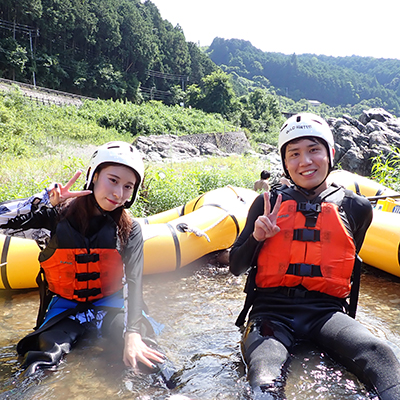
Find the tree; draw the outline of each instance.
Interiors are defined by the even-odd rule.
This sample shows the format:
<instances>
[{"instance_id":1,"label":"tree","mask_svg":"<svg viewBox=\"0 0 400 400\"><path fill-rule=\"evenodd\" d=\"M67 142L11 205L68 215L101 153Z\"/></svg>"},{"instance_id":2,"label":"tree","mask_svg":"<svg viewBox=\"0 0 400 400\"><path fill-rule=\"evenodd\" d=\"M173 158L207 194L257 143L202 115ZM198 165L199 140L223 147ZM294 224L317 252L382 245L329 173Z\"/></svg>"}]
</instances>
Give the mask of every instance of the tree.
<instances>
[{"instance_id":1,"label":"tree","mask_svg":"<svg viewBox=\"0 0 400 400\"><path fill-rule=\"evenodd\" d=\"M26 48L18 44L18 42L10 37L1 41L0 46L0 51L4 54L5 58L4 62L1 62L2 57L0 57L0 66L3 64L2 68L3 72L7 72L11 73L13 81L23 73L28 59L27 51Z\"/></svg>"},{"instance_id":2,"label":"tree","mask_svg":"<svg viewBox=\"0 0 400 400\"><path fill-rule=\"evenodd\" d=\"M203 78L202 81L202 86L203 96L200 102L200 108L207 112L219 113L226 116L230 113L235 111L235 103L236 97L230 81L229 75L220 70L218 70Z\"/></svg>"},{"instance_id":3,"label":"tree","mask_svg":"<svg viewBox=\"0 0 400 400\"><path fill-rule=\"evenodd\" d=\"M42 0L3 0L0 8L1 14L1 18L10 21L16 22L16 23L29 25L33 18L40 18L42 14L43 10Z\"/></svg>"}]
</instances>

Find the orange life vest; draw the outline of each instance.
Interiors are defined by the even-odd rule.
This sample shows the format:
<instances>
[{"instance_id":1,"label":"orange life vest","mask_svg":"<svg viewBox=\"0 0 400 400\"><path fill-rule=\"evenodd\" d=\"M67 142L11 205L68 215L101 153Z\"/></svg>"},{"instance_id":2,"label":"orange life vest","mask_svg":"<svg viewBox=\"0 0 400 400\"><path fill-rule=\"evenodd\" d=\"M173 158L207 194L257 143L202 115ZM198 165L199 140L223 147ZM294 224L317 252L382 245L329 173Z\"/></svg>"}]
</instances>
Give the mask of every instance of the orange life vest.
<instances>
[{"instance_id":1,"label":"orange life vest","mask_svg":"<svg viewBox=\"0 0 400 400\"><path fill-rule=\"evenodd\" d=\"M298 202L291 199L282 202L278 215L277 223L281 230L277 235L265 241L259 253L257 263L256 286L260 288L287 287L294 287L300 285L311 291L316 291L340 298L344 298L349 295L351 288L351 277L355 260L356 249L352 237L348 232L339 214L337 205L329 202L321 202L314 227L306 226L306 217L298 208Z\"/></svg>"},{"instance_id":2,"label":"orange life vest","mask_svg":"<svg viewBox=\"0 0 400 400\"><path fill-rule=\"evenodd\" d=\"M93 301L115 293L123 287L124 267L122 258L117 249L117 229L115 223L109 218L96 230L92 236L86 237L73 228L68 220L64 219L58 223L49 243L39 256L39 260L50 291L64 298L82 302Z\"/></svg>"},{"instance_id":3,"label":"orange life vest","mask_svg":"<svg viewBox=\"0 0 400 400\"><path fill-rule=\"evenodd\" d=\"M67 299L79 301L92 301L113 294L122 288L123 274L123 265L121 257L119 253L116 249L91 249L89 254L85 249L57 249L53 255L47 260L41 263L48 284L49 290Z\"/></svg>"}]
</instances>

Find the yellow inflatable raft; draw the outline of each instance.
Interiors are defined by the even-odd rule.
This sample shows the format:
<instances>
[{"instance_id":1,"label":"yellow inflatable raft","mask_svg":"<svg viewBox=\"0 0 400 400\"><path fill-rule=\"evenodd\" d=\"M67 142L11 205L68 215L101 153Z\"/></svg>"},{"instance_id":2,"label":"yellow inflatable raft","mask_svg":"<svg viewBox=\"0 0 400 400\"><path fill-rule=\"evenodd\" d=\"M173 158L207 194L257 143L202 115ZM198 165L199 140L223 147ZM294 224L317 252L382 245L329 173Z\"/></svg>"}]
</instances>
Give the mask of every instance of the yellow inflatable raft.
<instances>
[{"instance_id":1,"label":"yellow inflatable raft","mask_svg":"<svg viewBox=\"0 0 400 400\"><path fill-rule=\"evenodd\" d=\"M370 227L367 232L363 245L360 252L360 256L365 263L375 267L396 276L400 277L400 214L396 213L396 208L397 203L392 199L383 199L377 200L373 215L373 220ZM329 180L345 187L353 191L361 194L369 198L389 196L395 196L399 194L391 189L369 179L346 171L335 171L330 174ZM391 208L389 204L393 205Z\"/></svg>"},{"instance_id":2,"label":"yellow inflatable raft","mask_svg":"<svg viewBox=\"0 0 400 400\"><path fill-rule=\"evenodd\" d=\"M328 182L334 182L358 194L360 194L366 197L381 197L394 195L398 194L397 192L379 183L367 178L350 172L345 170L337 170L330 173L328 178Z\"/></svg>"},{"instance_id":3,"label":"yellow inflatable raft","mask_svg":"<svg viewBox=\"0 0 400 400\"><path fill-rule=\"evenodd\" d=\"M143 219L138 219L142 227L144 242L144 274L152 274L166 272L181 268L207 254L231 247L244 226L247 217L248 209L258 194L252 190L228 186L208 192L192 200L183 206ZM0 289L20 289L33 288L37 286L35 281L39 268L38 257L39 249L35 241L11 236L0 235L1 261L1 272Z\"/></svg>"}]
</instances>

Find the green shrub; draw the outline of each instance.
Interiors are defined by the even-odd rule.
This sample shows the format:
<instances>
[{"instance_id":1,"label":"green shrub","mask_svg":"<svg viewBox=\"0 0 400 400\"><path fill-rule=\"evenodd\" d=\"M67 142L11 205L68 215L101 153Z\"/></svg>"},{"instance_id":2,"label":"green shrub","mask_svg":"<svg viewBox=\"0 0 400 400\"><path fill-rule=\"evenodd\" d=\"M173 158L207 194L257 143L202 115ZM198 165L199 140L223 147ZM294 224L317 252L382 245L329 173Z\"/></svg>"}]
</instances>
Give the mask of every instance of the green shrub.
<instances>
[{"instance_id":1,"label":"green shrub","mask_svg":"<svg viewBox=\"0 0 400 400\"><path fill-rule=\"evenodd\" d=\"M380 183L397 191L400 191L400 149L396 148L392 148L392 153L388 156L384 156L382 153L372 159L373 166L372 167L372 179L376 180Z\"/></svg>"}]
</instances>

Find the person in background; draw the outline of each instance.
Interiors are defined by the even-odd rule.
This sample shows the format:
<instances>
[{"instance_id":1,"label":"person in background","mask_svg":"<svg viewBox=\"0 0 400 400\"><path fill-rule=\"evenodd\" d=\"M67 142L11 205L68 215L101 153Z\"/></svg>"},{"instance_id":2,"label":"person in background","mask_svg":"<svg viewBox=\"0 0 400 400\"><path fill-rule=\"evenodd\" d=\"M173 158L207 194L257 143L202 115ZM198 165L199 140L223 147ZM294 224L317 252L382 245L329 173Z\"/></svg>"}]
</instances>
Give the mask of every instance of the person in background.
<instances>
[{"instance_id":1,"label":"person in background","mask_svg":"<svg viewBox=\"0 0 400 400\"><path fill-rule=\"evenodd\" d=\"M268 181L271 175L269 171L263 170L260 175L260 179L255 182L254 185L254 190L257 191L259 190L268 191L270 190L270 186Z\"/></svg>"},{"instance_id":2,"label":"person in background","mask_svg":"<svg viewBox=\"0 0 400 400\"><path fill-rule=\"evenodd\" d=\"M289 180L289 179L284 176L283 176L279 179L279 183L283 185L287 185L285 186L290 187L291 185L290 181Z\"/></svg>"},{"instance_id":3,"label":"person in background","mask_svg":"<svg viewBox=\"0 0 400 400\"><path fill-rule=\"evenodd\" d=\"M45 228L51 231L50 241L39 255L41 269L37 280L41 299L36 328L16 345L18 354L24 357L23 364L29 376L38 369L55 366L84 333L100 329L102 335L112 337L113 343L121 345L121 357L125 365L137 372L141 369L155 372L165 359L164 355L156 349L152 320L145 317L142 293L143 251L143 238L139 223L132 219L127 211L135 201L143 178L144 168L140 155L132 145L124 142L109 142L99 147L92 156L86 176L85 190L74 192L69 190L81 173L77 172L67 185L55 184L50 191L50 201L53 207L47 207L12 219L0 227L16 229Z\"/></svg>"},{"instance_id":4,"label":"person in background","mask_svg":"<svg viewBox=\"0 0 400 400\"><path fill-rule=\"evenodd\" d=\"M311 341L330 356L341 363L361 380L375 389L381 400L400 399L400 364L389 345L375 336L355 319L361 261L357 257L372 218L372 209L368 200L334 184L328 185L326 179L333 166L335 149L332 133L327 123L321 118L313 114L306 113L296 115L287 120L281 129L279 137L279 149L285 174L291 183L259 196L250 207L246 225L230 251L230 271L237 276L250 270L246 286L247 297L244 308L236 323L243 328L242 351L247 367L247 376L256 398L269 399L285 399L285 379L291 351L296 343L303 340ZM247 325L245 321L249 313Z\"/></svg>"}]
</instances>

